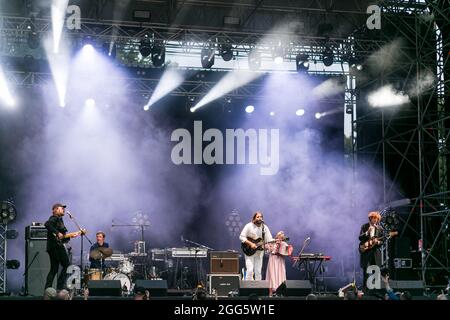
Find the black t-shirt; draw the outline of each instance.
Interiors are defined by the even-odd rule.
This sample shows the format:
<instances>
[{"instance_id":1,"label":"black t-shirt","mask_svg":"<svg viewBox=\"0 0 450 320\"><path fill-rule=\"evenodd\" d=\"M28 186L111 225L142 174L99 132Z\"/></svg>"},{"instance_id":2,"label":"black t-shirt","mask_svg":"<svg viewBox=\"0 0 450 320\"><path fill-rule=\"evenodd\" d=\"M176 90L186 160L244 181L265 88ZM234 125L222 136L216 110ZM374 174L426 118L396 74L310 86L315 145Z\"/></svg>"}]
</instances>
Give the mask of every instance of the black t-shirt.
<instances>
[{"instance_id":1,"label":"black t-shirt","mask_svg":"<svg viewBox=\"0 0 450 320\"><path fill-rule=\"evenodd\" d=\"M67 230L64 224L62 217L60 217L53 215L52 214L45 224L45 226L47 230L47 251L49 251L53 249L58 248L63 246L63 244L71 240L69 238L60 240L56 237L58 233L66 234Z\"/></svg>"}]
</instances>

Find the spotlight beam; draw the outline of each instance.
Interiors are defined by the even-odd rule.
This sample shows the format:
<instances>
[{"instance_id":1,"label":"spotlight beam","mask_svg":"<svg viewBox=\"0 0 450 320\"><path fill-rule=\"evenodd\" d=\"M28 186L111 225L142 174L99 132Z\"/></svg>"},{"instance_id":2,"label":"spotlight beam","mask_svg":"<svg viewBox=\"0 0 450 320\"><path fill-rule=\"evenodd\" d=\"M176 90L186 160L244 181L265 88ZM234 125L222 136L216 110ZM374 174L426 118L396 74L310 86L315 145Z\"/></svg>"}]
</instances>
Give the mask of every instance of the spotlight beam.
<instances>
[{"instance_id":1,"label":"spotlight beam","mask_svg":"<svg viewBox=\"0 0 450 320\"><path fill-rule=\"evenodd\" d=\"M244 71L234 70L225 76L213 87L209 93L198 102L195 106L190 109L191 112L194 112L200 108L213 101L225 95L231 91L243 86L261 76L262 73L253 72L249 71ZM271 32L264 36L262 40L255 46L257 47L262 44L269 43L279 43L279 34L284 33L290 29L289 25L284 23L280 25L273 28ZM283 47L279 46L280 50L281 52Z\"/></svg>"},{"instance_id":2,"label":"spotlight beam","mask_svg":"<svg viewBox=\"0 0 450 320\"><path fill-rule=\"evenodd\" d=\"M59 46L62 33L64 25L66 12L69 0L52 0L51 11L52 24L53 34L53 53L57 54L59 51Z\"/></svg>"},{"instance_id":3,"label":"spotlight beam","mask_svg":"<svg viewBox=\"0 0 450 320\"><path fill-rule=\"evenodd\" d=\"M224 76L195 106L191 108L191 112L194 112L198 109L217 99L242 86L243 86L261 76L263 73L259 73L246 71L233 70L233 71Z\"/></svg>"},{"instance_id":4,"label":"spotlight beam","mask_svg":"<svg viewBox=\"0 0 450 320\"><path fill-rule=\"evenodd\" d=\"M65 46L63 48L57 55L51 50L52 44L50 37L44 41L44 46L47 57L50 67L57 92L60 107L65 107L66 103L66 96L67 86L69 74L70 58Z\"/></svg>"},{"instance_id":5,"label":"spotlight beam","mask_svg":"<svg viewBox=\"0 0 450 320\"><path fill-rule=\"evenodd\" d=\"M184 74L174 69L169 68L165 71L153 93L148 102L143 109L147 111L152 105L165 96L182 84L185 78Z\"/></svg>"},{"instance_id":6,"label":"spotlight beam","mask_svg":"<svg viewBox=\"0 0 450 320\"><path fill-rule=\"evenodd\" d=\"M0 65L0 97L4 102L7 106L12 107L15 105L15 101L9 89L5 75Z\"/></svg>"}]
</instances>

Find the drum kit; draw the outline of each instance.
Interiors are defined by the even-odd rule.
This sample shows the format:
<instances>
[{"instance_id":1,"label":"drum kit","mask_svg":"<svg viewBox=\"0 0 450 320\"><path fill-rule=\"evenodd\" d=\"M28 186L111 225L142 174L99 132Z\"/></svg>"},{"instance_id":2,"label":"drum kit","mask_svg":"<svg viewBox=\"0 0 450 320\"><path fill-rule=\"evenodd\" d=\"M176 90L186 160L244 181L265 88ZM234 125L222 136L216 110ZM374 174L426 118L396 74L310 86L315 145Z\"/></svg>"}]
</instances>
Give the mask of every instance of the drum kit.
<instances>
[{"instance_id":1,"label":"drum kit","mask_svg":"<svg viewBox=\"0 0 450 320\"><path fill-rule=\"evenodd\" d=\"M121 254L117 255L113 258L113 250L110 248L99 247L99 248L92 250L89 255L93 260L100 260L103 264L103 259L106 259L108 261L119 261L118 266L114 268L112 267L105 268L103 272L103 268L99 269L95 269L91 268L85 270L84 280L86 285L89 280L119 280L121 283L122 290L125 295L132 293L132 285L131 278L133 274L134 270L134 264L126 256Z\"/></svg>"}]
</instances>

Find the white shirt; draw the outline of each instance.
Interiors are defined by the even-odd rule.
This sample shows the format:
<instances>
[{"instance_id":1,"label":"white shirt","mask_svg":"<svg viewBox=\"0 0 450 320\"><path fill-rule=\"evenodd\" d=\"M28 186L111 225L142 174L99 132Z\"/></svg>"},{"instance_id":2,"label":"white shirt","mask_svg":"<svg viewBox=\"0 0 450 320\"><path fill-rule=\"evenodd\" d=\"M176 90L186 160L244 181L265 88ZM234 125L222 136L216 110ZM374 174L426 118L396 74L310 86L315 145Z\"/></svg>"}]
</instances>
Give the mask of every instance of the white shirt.
<instances>
[{"instance_id":1,"label":"white shirt","mask_svg":"<svg viewBox=\"0 0 450 320\"><path fill-rule=\"evenodd\" d=\"M262 238L262 226L263 225L259 226L256 225L252 222L246 224L241 233L239 238L241 242L246 242L247 238L248 237L255 240L259 238ZM270 230L267 226L268 225L264 225L265 237L265 242L268 242L273 240Z\"/></svg>"},{"instance_id":2,"label":"white shirt","mask_svg":"<svg viewBox=\"0 0 450 320\"><path fill-rule=\"evenodd\" d=\"M373 238L375 235L375 227L373 225L369 225L373 227L372 228L369 234L370 238Z\"/></svg>"}]
</instances>

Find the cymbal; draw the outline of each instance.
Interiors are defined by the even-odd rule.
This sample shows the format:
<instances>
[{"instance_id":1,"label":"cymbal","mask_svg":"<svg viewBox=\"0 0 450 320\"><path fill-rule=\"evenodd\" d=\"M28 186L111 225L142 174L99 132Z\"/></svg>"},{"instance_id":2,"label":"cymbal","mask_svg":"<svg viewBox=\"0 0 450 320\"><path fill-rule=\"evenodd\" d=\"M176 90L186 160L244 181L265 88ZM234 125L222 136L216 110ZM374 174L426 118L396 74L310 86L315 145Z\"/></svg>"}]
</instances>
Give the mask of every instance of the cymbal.
<instances>
[{"instance_id":1,"label":"cymbal","mask_svg":"<svg viewBox=\"0 0 450 320\"><path fill-rule=\"evenodd\" d=\"M106 259L106 257L110 257L113 253L113 249L111 248L110 248L101 247L97 249L101 252L102 252L103 255Z\"/></svg>"},{"instance_id":2,"label":"cymbal","mask_svg":"<svg viewBox=\"0 0 450 320\"><path fill-rule=\"evenodd\" d=\"M112 248L108 248L100 247L90 251L90 258L95 260L99 260L103 258L106 258L112 256L113 252Z\"/></svg>"}]
</instances>

